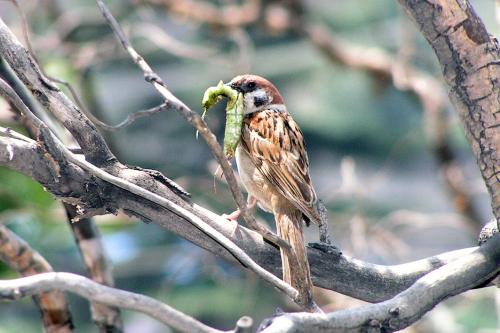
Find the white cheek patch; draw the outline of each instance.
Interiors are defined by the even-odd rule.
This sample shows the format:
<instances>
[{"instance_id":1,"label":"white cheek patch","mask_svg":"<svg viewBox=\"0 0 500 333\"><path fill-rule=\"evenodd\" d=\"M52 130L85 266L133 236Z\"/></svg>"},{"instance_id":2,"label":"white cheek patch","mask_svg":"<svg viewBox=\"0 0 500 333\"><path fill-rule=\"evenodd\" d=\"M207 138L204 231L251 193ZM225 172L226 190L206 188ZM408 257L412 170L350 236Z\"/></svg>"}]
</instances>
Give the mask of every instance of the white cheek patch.
<instances>
[{"instance_id":1,"label":"white cheek patch","mask_svg":"<svg viewBox=\"0 0 500 333\"><path fill-rule=\"evenodd\" d=\"M252 92L246 93L244 97L245 110L245 114L256 112L270 105L272 101L272 97L268 95L264 89L259 89Z\"/></svg>"},{"instance_id":2,"label":"white cheek patch","mask_svg":"<svg viewBox=\"0 0 500 333\"><path fill-rule=\"evenodd\" d=\"M254 99L267 100L268 97L266 93L263 89L257 89L253 94ZM269 103L272 101L268 101Z\"/></svg>"}]
</instances>

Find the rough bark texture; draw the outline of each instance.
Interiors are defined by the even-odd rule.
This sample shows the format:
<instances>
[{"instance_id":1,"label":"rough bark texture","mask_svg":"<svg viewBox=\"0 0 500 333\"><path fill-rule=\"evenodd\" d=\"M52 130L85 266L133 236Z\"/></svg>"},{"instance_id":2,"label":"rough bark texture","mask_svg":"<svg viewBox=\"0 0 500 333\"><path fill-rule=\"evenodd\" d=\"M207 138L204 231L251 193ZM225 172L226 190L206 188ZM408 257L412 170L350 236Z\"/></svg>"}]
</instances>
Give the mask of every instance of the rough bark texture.
<instances>
[{"instance_id":1,"label":"rough bark texture","mask_svg":"<svg viewBox=\"0 0 500 333\"><path fill-rule=\"evenodd\" d=\"M82 149L87 159L98 166L102 166L117 161L109 149L104 139L100 134L95 126L52 82L43 76L35 61L29 53L15 37L5 25L5 24L0 18L0 28L2 33L0 33L1 57L6 61L22 82L44 109L50 111L71 133Z\"/></svg>"},{"instance_id":2,"label":"rough bark texture","mask_svg":"<svg viewBox=\"0 0 500 333\"><path fill-rule=\"evenodd\" d=\"M489 35L482 21L476 14L468 1L450 0L400 0L400 2L414 20L425 37L434 50L441 65L444 77L450 88L450 98L457 110L465 126L466 134L478 163L482 175L491 196L494 216L500 223L500 101L499 97L500 89L500 47L497 40L493 36Z\"/></svg>"},{"instance_id":3,"label":"rough bark texture","mask_svg":"<svg viewBox=\"0 0 500 333\"><path fill-rule=\"evenodd\" d=\"M159 206L96 178L71 163L67 164L61 177L55 182L52 175L52 164L46 157L41 147L34 142L27 142L0 136L0 165L4 165L33 178L44 186L48 191L61 198L79 205L85 210L96 211L105 209L114 211L120 209L145 221L153 221L180 236L209 251L224 258L235 262L234 258L226 249L181 217ZM459 250L405 264L390 266L376 265L333 253L326 253L314 248L308 248L308 256L314 285L339 292L365 301L376 302L387 300L412 285L418 278L435 269L458 259L464 255L473 252L474 248ZM195 205L191 206L185 203L185 206L240 247L259 264L277 276L281 276L281 263L278 249L263 240L259 234L225 219L202 207ZM154 189L170 200L182 200L165 188L160 192L161 184L148 178L138 179L133 171L122 173L123 178L141 184L148 189Z\"/></svg>"},{"instance_id":4,"label":"rough bark texture","mask_svg":"<svg viewBox=\"0 0 500 333\"><path fill-rule=\"evenodd\" d=\"M74 206L66 204L64 207L67 213L69 223L77 245L83 258L84 263L91 277L96 281L105 285L113 286L112 268L106 257L99 230L91 218L82 218L76 224L71 221L78 216L76 208ZM62 128L57 127L35 101L23 84L4 60L0 56L0 78L5 80L12 88L22 100L27 107L55 133L62 133L62 137L66 132L61 131ZM91 309L92 317L100 332L109 333L114 332L118 333L123 331L118 308L109 307L104 305L91 303ZM26 128L31 137L36 137L37 129L30 125L26 118L22 117L22 112L16 108L14 104L10 103L11 108L19 115L20 120Z\"/></svg>"},{"instance_id":5,"label":"rough bark texture","mask_svg":"<svg viewBox=\"0 0 500 333\"><path fill-rule=\"evenodd\" d=\"M39 253L35 251L24 241L18 237L7 228L0 224L0 260L4 262L17 272L23 276L30 276L42 273L53 271L52 267ZM33 297L34 301L40 309L42 320L46 333L69 333L73 332L73 324L64 293L60 291L43 292Z\"/></svg>"},{"instance_id":6,"label":"rough bark texture","mask_svg":"<svg viewBox=\"0 0 500 333\"><path fill-rule=\"evenodd\" d=\"M191 223L194 215L232 241L263 267L280 277L280 258L278 250L256 233L228 221L203 208L191 203L187 194L160 173L122 165L116 160L95 128L62 93L43 77L30 56L0 20L0 56L5 59L42 106L51 111L78 141L87 160L103 169L85 168L73 154L67 154L48 132L46 125L39 123L36 143L4 130L0 139L0 165L5 165L35 179L58 198L71 205L78 205L78 213L83 217L120 210L146 221L152 221L206 249L229 260L237 261L220 239L209 235L200 224ZM388 301L354 310L339 311L328 315L295 314L279 316L271 321L268 332L365 331L387 332L410 325L442 300L471 288L485 285L499 272L500 248L498 235L493 237L479 248L456 251L420 261L397 266L381 266L368 264L334 253L322 252L319 248L307 249L313 281L317 285L368 301ZM497 66L500 46L488 34L468 3L455 0L399 0L414 18L436 53L443 68L444 76L451 89L450 95L464 121L469 139L492 197L492 205L496 217L500 214L497 151L500 147L500 136L497 130L498 96ZM166 100L177 102L187 120L192 123L193 112L168 91L160 79L146 75ZM112 183L108 177L95 176L104 170L109 175L141 187L138 192ZM135 51L130 54L146 74L154 73ZM175 204L183 210L147 198L149 194L145 189ZM118 25L106 14L111 24ZM106 296L93 294L95 299ZM8 292L15 293L15 287Z\"/></svg>"},{"instance_id":7,"label":"rough bark texture","mask_svg":"<svg viewBox=\"0 0 500 333\"><path fill-rule=\"evenodd\" d=\"M112 266L106 255L100 232L92 218L86 218L78 219L78 213L76 207L68 204L64 204L70 226L84 263L91 278L95 281L101 284L112 287L114 286L114 281L112 273ZM120 317L120 312L119 308L98 303L91 302L91 312L93 320L97 327L100 333L118 333L123 332L123 324Z\"/></svg>"},{"instance_id":8,"label":"rough bark texture","mask_svg":"<svg viewBox=\"0 0 500 333\"><path fill-rule=\"evenodd\" d=\"M261 333L292 333L306 332L310 333L339 332L392 332L400 330L411 325L444 299L458 294L470 289L487 280L500 270L500 239L498 235L493 237L477 250L450 264L442 267L424 276L409 288L387 301L371 305L337 311L323 315L304 313L285 314L276 318L271 318L266 322Z\"/></svg>"}]
</instances>

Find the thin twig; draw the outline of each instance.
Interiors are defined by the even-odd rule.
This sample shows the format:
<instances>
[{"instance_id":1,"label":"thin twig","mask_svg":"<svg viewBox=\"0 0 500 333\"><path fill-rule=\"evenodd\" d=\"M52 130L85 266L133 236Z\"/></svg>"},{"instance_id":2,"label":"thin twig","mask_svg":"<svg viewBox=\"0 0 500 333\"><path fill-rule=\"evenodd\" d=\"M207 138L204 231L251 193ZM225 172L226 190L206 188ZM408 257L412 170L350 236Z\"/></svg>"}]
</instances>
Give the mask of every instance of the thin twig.
<instances>
[{"instance_id":1,"label":"thin twig","mask_svg":"<svg viewBox=\"0 0 500 333\"><path fill-rule=\"evenodd\" d=\"M107 7L102 0L96 0L104 18L112 29L123 48L127 51L134 62L142 71L146 80L152 84L155 88L163 97L168 106L180 113L187 121L195 127L204 138L222 169L234 199L247 225L258 232L266 239L276 244L287 251L292 258L294 255L289 244L285 241L258 223L247 208L244 198L240 190L232 169L214 135L210 130L204 120L170 92L162 80L152 69L144 59L133 47L120 26Z\"/></svg>"},{"instance_id":2,"label":"thin twig","mask_svg":"<svg viewBox=\"0 0 500 333\"><path fill-rule=\"evenodd\" d=\"M19 3L18 0L7 0L13 4L17 11L22 23L23 36L28 50L38 67L45 81L52 81L64 85L68 90L77 106L79 107L83 114L99 127L109 131L114 131L122 129L130 125L137 119L144 117L150 116L163 111L165 107L164 103L156 107L146 110L133 113L117 125L110 125L102 121L89 111L82 100L79 94L70 82L57 78L46 73L38 58L35 53L31 42L29 25L26 16Z\"/></svg>"},{"instance_id":3,"label":"thin twig","mask_svg":"<svg viewBox=\"0 0 500 333\"><path fill-rule=\"evenodd\" d=\"M0 95L12 102L33 124L36 128L47 131L57 148L64 156L66 160L77 165L97 177L103 180L157 204L167 209L184 218L215 240L226 249L239 261L246 267L254 272L281 291L293 300L296 300L298 296L297 290L261 267L250 258L246 253L230 240L221 233L205 222L197 216L184 208L169 200L128 181L110 174L90 163L80 158L69 151L56 136L52 134L47 128L26 106L10 87L0 78Z\"/></svg>"},{"instance_id":4,"label":"thin twig","mask_svg":"<svg viewBox=\"0 0 500 333\"><path fill-rule=\"evenodd\" d=\"M135 293L105 286L97 283L85 277L70 273L56 272L58 273L45 273L18 279L0 281L0 299L7 300L16 300L28 296L56 290L71 292L92 301L113 306L117 306L126 309L137 311L156 319L160 322L173 328L181 332L192 333L222 333L222 331L212 328L185 314L165 304L150 297Z\"/></svg>"},{"instance_id":5,"label":"thin twig","mask_svg":"<svg viewBox=\"0 0 500 333\"><path fill-rule=\"evenodd\" d=\"M3 261L13 269L23 276L31 276L41 273L52 272L53 270L50 264L36 251L25 242L6 227L0 223L0 261ZM34 295L34 300L41 312L43 324L47 333L68 333L73 332L73 325L65 295L58 290Z\"/></svg>"},{"instance_id":6,"label":"thin twig","mask_svg":"<svg viewBox=\"0 0 500 333\"><path fill-rule=\"evenodd\" d=\"M1 127L0 125L0 134L2 134L4 136L13 138L27 142L33 142L35 141L17 132L10 129L11 128Z\"/></svg>"},{"instance_id":7,"label":"thin twig","mask_svg":"<svg viewBox=\"0 0 500 333\"><path fill-rule=\"evenodd\" d=\"M127 127L138 119L144 117L148 117L166 110L167 108L167 103L163 103L155 107L145 110L137 111L127 116L123 121L116 125L110 125L103 122L98 119L90 113L87 115L91 121L92 121L102 128L109 131L116 131Z\"/></svg>"},{"instance_id":8,"label":"thin twig","mask_svg":"<svg viewBox=\"0 0 500 333\"><path fill-rule=\"evenodd\" d=\"M70 200L84 208L92 204L93 210L108 208L121 208L130 215L140 217L147 221L151 221L188 240L200 247L231 262L240 264L230 252L221 247L219 243L197 228L184 218L145 200L113 185L102 181L81 168L69 163L63 169L67 176L54 183L52 175L52 166L47 160L44 151L39 149L41 143L29 142L0 136L0 165L6 166L36 180L50 192L64 200ZM308 248L308 255L313 281L316 286L331 290L369 302L380 302L391 298L413 284L417 279L431 271L475 251L477 248L467 248L443 253L419 260L399 265L376 265L343 255L325 252L323 248L313 246ZM236 234L234 231L235 223L226 221L218 215L193 203L192 211L206 222L213 226L239 246L257 262L277 276L281 275L281 262L278 250L263 239L259 234L242 226ZM139 180L124 169L123 177L133 182ZM182 200L174 193L164 195L173 201ZM95 193L101 193L102 202L95 206ZM72 196L67 198L68 188ZM61 158L61 166L66 162ZM10 145L12 154L7 150ZM481 288L491 284L482 284ZM58 147L52 143L51 147Z\"/></svg>"}]
</instances>

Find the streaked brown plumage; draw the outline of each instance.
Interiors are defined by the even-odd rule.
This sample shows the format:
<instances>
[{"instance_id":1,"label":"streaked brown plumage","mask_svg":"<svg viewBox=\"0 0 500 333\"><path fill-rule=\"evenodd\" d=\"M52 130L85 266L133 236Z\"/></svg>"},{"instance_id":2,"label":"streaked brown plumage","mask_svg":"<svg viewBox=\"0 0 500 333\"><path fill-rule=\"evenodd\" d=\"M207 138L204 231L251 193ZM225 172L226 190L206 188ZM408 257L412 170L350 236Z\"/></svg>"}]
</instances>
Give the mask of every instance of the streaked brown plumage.
<instances>
[{"instance_id":1,"label":"streaked brown plumage","mask_svg":"<svg viewBox=\"0 0 500 333\"><path fill-rule=\"evenodd\" d=\"M236 151L236 159L240 177L249 195L249 203L254 198L262 209L274 214L278 235L290 243L299 261L297 265L291 265L285 252L281 250L283 273L283 279L299 290L303 304L312 304L312 285L304 241L302 221L325 225L316 194L312 185L309 173L309 163L304 140L301 130L286 109L282 97L274 85L264 78L253 75L243 75L234 78L228 85L244 93L244 107L245 117L241 140Z\"/></svg>"}]
</instances>

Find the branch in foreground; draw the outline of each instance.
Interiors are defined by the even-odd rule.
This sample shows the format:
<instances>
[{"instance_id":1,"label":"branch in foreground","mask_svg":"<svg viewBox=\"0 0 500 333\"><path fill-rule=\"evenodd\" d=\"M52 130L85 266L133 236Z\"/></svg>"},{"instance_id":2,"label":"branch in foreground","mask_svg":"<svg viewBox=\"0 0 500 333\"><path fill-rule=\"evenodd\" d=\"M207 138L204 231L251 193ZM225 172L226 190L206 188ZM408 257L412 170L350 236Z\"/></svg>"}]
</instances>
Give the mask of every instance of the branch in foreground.
<instances>
[{"instance_id":1,"label":"branch in foreground","mask_svg":"<svg viewBox=\"0 0 500 333\"><path fill-rule=\"evenodd\" d=\"M64 178L60 175L54 183L52 166L44 154L34 142L9 138L0 138L0 163L19 171L33 178L46 187L48 191L68 202L79 205L88 214L99 212L114 212L118 209L122 209L128 214L146 221L152 221L181 236L199 246L234 262L235 258L226 248L189 222L188 218L173 212L146 199L96 178L91 174L69 161L62 160ZM390 266L380 266L368 264L348 257L329 254L313 249L308 249L314 283L319 286L337 291L361 299L374 302L389 298L406 288L422 275L473 250L467 249L456 251L406 265ZM190 205L180 193L174 190L160 173L147 173L121 166L113 170L117 176L134 184L146 185L153 192L176 203L230 239L264 267L276 275L281 276L279 255L277 249L263 241L259 235L245 228L240 227L197 205ZM17 59L26 63L27 59Z\"/></svg>"},{"instance_id":2,"label":"branch in foreground","mask_svg":"<svg viewBox=\"0 0 500 333\"><path fill-rule=\"evenodd\" d=\"M14 270L18 272L23 276L31 276L41 273L52 272L53 270L49 263L37 252L31 248L28 244L17 236L6 227L0 223L0 260L6 263ZM46 333L69 333L73 332L73 325L65 295L60 291L49 291L51 292L39 293L33 297L35 302L41 311L41 316Z\"/></svg>"},{"instance_id":3,"label":"branch in foreground","mask_svg":"<svg viewBox=\"0 0 500 333\"><path fill-rule=\"evenodd\" d=\"M302 313L287 314L264 321L264 328L261 333L277 333L306 332L310 333L323 332L391 332L400 330L411 325L438 304L447 298L461 293L477 286L486 281L500 271L500 236L496 234L482 246L473 252L455 261L433 271L418 280L409 288L391 299L381 303L365 306L358 308L338 311L325 315Z\"/></svg>"},{"instance_id":4,"label":"branch in foreground","mask_svg":"<svg viewBox=\"0 0 500 333\"><path fill-rule=\"evenodd\" d=\"M84 260L85 265L91 276L96 281L109 286L113 286L113 280L110 266L105 255L103 245L97 227L91 218L83 218L77 223L71 223L72 219L78 215L74 206L65 203L64 207L68 215L68 220L77 245ZM54 125L44 111L34 102L33 98L26 90L24 86L0 57L0 78L5 78L11 87L36 116L44 122L54 134L55 133L60 137L65 137L65 132L61 131L59 127ZM123 326L119 315L119 309L113 308L99 304L91 303L91 309L92 317L100 332L123 332ZM22 21L23 31L25 42L32 58L36 61L38 66L38 61L32 48L29 36L29 28L27 19L17 0L11 0L17 10ZM40 68L40 73L50 80L63 83L69 88L75 99L79 104L83 112L83 107L76 92L70 84L66 82L52 78L43 72L43 68ZM32 137L36 137L38 129L28 122L24 121L27 129ZM17 114L22 115L21 111L12 105ZM56 313L52 316L56 319L60 316L53 310L51 311ZM46 323L45 315L42 310L42 317ZM48 319L51 320L50 313ZM47 330L51 331L50 326Z\"/></svg>"},{"instance_id":5,"label":"branch in foreground","mask_svg":"<svg viewBox=\"0 0 500 333\"><path fill-rule=\"evenodd\" d=\"M497 234L475 251L430 273L417 281L414 285L392 299L382 303L362 307L355 309L339 311L325 315L302 313L286 314L264 321L263 332L323 332L327 331L358 332L362 330L391 331L409 326L443 299L477 286L500 271L500 238ZM211 328L184 314L164 304L149 297L100 285L84 277L69 273L45 273L25 278L0 282L0 299L16 299L48 291L57 290L69 291L96 302L142 312L182 332L221 333L221 331ZM249 323L238 323L237 332L247 332Z\"/></svg>"},{"instance_id":6,"label":"branch in foreground","mask_svg":"<svg viewBox=\"0 0 500 333\"><path fill-rule=\"evenodd\" d=\"M16 138L0 136L0 164L20 172L37 180L49 191L64 200L72 202L86 209L90 206L94 209L123 209L127 214L138 217L146 221L152 221L206 250L230 261L241 265L229 251L216 241L190 223L184 218L158 205L94 177L86 171L69 162L64 170L66 177L60 179L58 183L53 182L50 165L34 141L27 138L23 140L17 138L17 133ZM420 277L437 268L461 258L478 248L471 248L453 251L406 264L389 266L371 264L342 255L326 253L314 248L308 248L308 255L313 282L317 286L339 292L369 302L379 302L390 298L411 286ZM281 276L281 262L279 252L275 247L264 241L260 235L253 231L241 226L235 229L236 223L228 221L216 214L202 207L195 205L189 210L228 238L260 265L277 276ZM131 181L137 181L129 170L123 177ZM164 196L179 201L171 194L165 193ZM85 188L93 188L91 193Z\"/></svg>"},{"instance_id":7,"label":"branch in foreground","mask_svg":"<svg viewBox=\"0 0 500 333\"><path fill-rule=\"evenodd\" d=\"M0 281L0 300L16 300L28 296L51 291L65 291L74 293L91 301L136 311L146 314L171 327L181 332L192 333L222 333L223 331L214 329L179 311L174 309L169 306L150 297L101 285L89 279L82 276L70 273L44 273L28 277L11 280L4 280Z\"/></svg>"}]
</instances>

